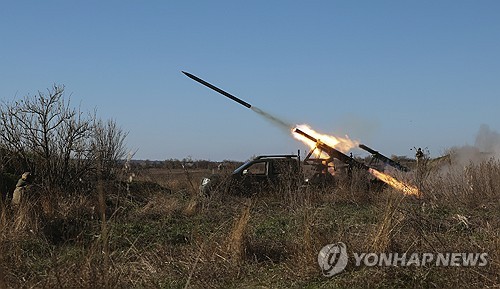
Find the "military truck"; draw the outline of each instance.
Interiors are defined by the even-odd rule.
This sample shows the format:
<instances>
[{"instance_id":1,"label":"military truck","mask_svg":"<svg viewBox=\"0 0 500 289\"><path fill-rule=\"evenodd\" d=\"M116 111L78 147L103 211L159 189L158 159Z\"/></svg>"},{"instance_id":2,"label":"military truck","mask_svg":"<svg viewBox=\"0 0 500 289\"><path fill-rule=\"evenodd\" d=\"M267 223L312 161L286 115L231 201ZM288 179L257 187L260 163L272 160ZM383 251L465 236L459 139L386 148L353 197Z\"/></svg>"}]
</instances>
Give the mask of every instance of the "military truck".
<instances>
[{"instance_id":1,"label":"military truck","mask_svg":"<svg viewBox=\"0 0 500 289\"><path fill-rule=\"evenodd\" d=\"M203 178L200 185L200 193L204 195L208 195L215 190L220 190L235 194L248 195L280 187L285 184L295 186L299 186L303 181L301 166L300 155L264 155L258 156L248 161L239 167L227 177L221 174L212 174L211 176Z\"/></svg>"},{"instance_id":2,"label":"military truck","mask_svg":"<svg viewBox=\"0 0 500 289\"><path fill-rule=\"evenodd\" d=\"M370 171L371 167L356 160L352 156L348 156L334 148L309 135L296 127L293 131L300 134L317 144L308 154L302 164L300 158L300 152L296 155L265 155L256 157L240 166L228 176L221 174L216 174L203 178L200 187L200 194L207 195L216 190L236 194L249 195L268 190L275 190L279 188L295 189L304 186L315 186L324 187L336 184L336 179L331 173L332 168L337 173L346 173L349 180L353 170ZM395 161L388 158L364 145L360 145L361 148L370 152L373 159L404 172L410 171L409 169ZM326 153L329 157L323 158L314 158L312 153L316 150ZM385 183L375 177L370 183L381 188ZM305 179L305 175L311 176ZM372 167L375 165L370 161Z\"/></svg>"}]
</instances>

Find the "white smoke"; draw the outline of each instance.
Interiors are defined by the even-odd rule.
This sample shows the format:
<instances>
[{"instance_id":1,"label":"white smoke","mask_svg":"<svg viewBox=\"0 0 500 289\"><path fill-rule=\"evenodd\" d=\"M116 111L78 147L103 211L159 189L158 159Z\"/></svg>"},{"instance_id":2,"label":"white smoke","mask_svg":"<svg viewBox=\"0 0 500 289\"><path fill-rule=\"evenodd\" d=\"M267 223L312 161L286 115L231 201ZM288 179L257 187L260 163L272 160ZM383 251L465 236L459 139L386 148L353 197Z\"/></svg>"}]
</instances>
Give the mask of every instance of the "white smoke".
<instances>
[{"instance_id":1,"label":"white smoke","mask_svg":"<svg viewBox=\"0 0 500 289\"><path fill-rule=\"evenodd\" d=\"M478 134L476 138L475 145L479 150L480 152L493 154L493 156L497 158L500 157L500 133L497 132L490 129L488 125L483 124L480 127Z\"/></svg>"},{"instance_id":2,"label":"white smoke","mask_svg":"<svg viewBox=\"0 0 500 289\"><path fill-rule=\"evenodd\" d=\"M470 163L479 163L488 160L492 158L500 159L500 133L493 130L486 124L482 124L477 134L474 146L469 145L460 147L455 147L450 149L450 156L453 163L464 166Z\"/></svg>"}]
</instances>

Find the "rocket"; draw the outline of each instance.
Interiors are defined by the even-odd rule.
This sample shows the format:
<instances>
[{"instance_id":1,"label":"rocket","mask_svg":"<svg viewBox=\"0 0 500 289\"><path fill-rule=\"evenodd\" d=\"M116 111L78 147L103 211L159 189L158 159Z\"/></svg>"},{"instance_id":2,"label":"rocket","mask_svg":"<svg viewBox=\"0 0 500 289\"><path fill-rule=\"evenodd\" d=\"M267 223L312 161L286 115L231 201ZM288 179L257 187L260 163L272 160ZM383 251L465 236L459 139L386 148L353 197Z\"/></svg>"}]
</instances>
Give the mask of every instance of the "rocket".
<instances>
[{"instance_id":1,"label":"rocket","mask_svg":"<svg viewBox=\"0 0 500 289\"><path fill-rule=\"evenodd\" d=\"M238 103L244 106L249 109L252 108L252 105L233 95L209 83L199 78L194 75L184 71L182 71L183 74L203 85L208 87L217 92Z\"/></svg>"}]
</instances>

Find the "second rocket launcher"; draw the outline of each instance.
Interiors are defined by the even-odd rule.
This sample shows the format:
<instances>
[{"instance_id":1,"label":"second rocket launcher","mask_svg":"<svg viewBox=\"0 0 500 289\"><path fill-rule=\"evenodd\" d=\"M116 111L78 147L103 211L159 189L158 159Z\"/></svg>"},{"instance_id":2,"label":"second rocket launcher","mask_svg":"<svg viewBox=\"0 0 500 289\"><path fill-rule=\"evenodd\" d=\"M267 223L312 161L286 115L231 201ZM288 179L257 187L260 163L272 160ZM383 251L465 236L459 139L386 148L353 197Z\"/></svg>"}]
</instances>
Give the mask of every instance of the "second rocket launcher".
<instances>
[{"instance_id":1,"label":"second rocket launcher","mask_svg":"<svg viewBox=\"0 0 500 289\"><path fill-rule=\"evenodd\" d=\"M381 161L385 164L389 165L399 170L404 172L408 172L409 170L408 168L393 160L379 153L379 152L372 149L363 144L360 144L359 147L360 148L372 154L373 157Z\"/></svg>"},{"instance_id":2,"label":"second rocket launcher","mask_svg":"<svg viewBox=\"0 0 500 289\"><path fill-rule=\"evenodd\" d=\"M364 164L359 162L352 158L346 155L334 148L325 144L319 140L308 134L296 127L293 131L303 136L316 143L316 147L321 150L325 153L329 155L329 157L337 159L342 162L351 166L351 167L355 167L360 169L369 170L369 167Z\"/></svg>"}]
</instances>

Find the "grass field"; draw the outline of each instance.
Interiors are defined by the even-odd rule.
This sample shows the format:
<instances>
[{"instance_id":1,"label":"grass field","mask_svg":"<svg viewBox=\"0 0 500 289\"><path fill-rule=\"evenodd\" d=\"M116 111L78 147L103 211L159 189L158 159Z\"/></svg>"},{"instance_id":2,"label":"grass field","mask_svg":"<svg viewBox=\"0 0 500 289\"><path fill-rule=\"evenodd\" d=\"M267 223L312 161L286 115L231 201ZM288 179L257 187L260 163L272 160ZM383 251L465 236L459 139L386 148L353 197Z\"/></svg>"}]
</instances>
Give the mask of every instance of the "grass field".
<instances>
[{"instance_id":1,"label":"grass field","mask_svg":"<svg viewBox=\"0 0 500 289\"><path fill-rule=\"evenodd\" d=\"M201 177L211 172L202 170L194 171L159 169L136 169L134 179L127 187L125 182L101 183L91 195L68 195L47 192L16 209L4 204L0 215L0 288L353 288L391 287L396 288L499 288L500 281L500 163L495 160L454 170L429 172L422 184L423 198L408 197L390 188L379 191L369 191L364 185L366 174L355 174L352 180L342 179L335 188L267 191L251 197L233 196L217 192L209 197L200 197L196 192ZM488 264L482 267L396 266L375 267L357 266L350 259L345 271L331 278L323 277L317 261L318 253L324 245L340 241L346 244L349 252L390 252L409 253L488 252Z\"/></svg>"}]
</instances>

